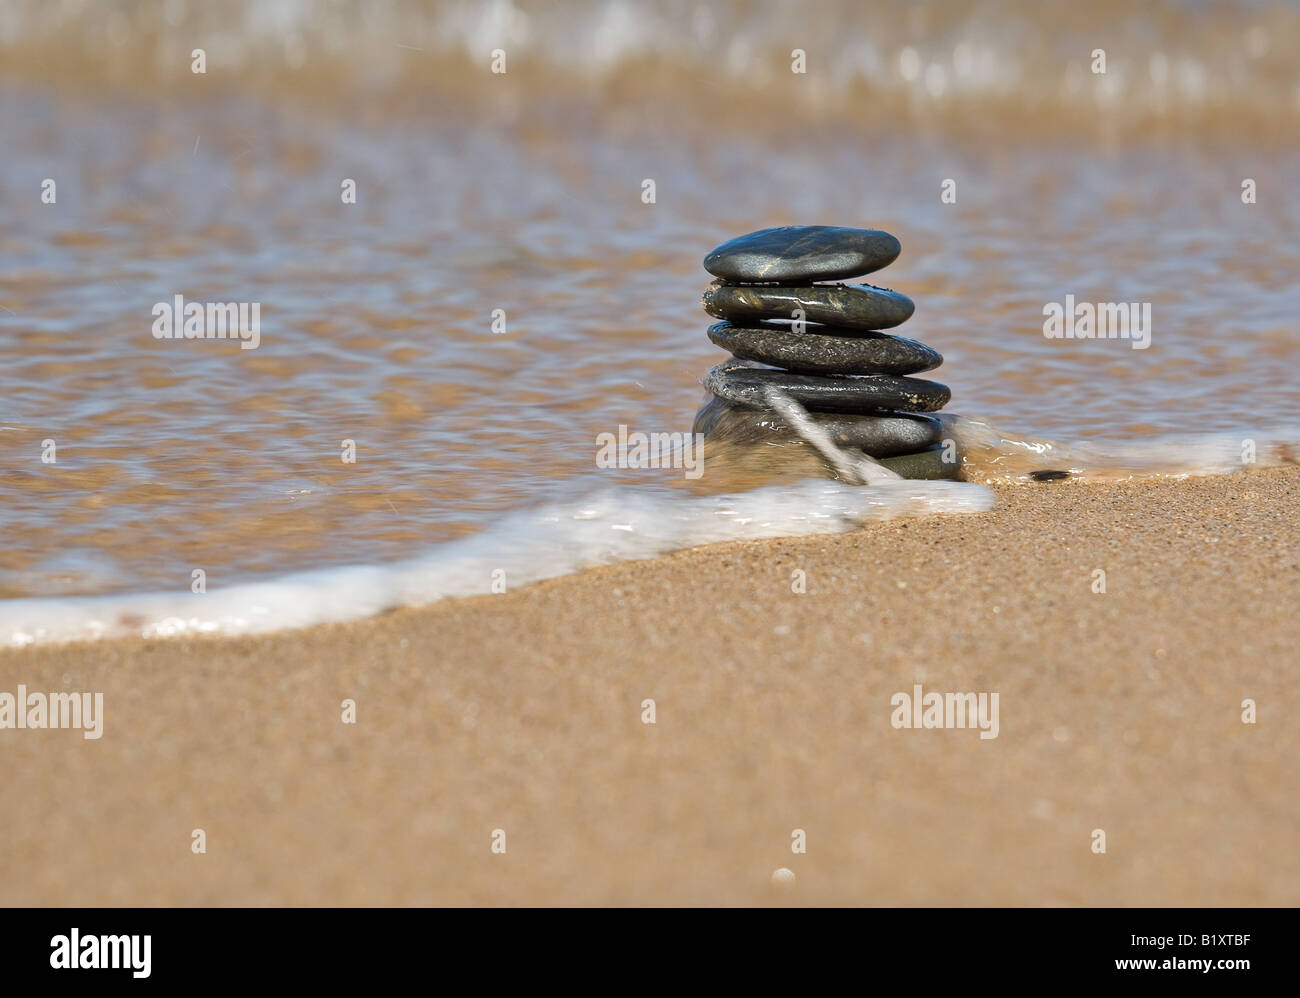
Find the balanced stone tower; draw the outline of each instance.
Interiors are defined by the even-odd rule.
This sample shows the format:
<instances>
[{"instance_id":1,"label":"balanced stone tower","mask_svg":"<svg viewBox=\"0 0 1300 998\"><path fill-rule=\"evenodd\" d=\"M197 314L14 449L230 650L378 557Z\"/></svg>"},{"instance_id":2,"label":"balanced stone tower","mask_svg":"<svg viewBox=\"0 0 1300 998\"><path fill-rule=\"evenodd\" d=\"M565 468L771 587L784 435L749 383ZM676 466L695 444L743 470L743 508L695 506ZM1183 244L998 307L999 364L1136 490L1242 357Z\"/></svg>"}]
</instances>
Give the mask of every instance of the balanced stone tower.
<instances>
[{"instance_id":1,"label":"balanced stone tower","mask_svg":"<svg viewBox=\"0 0 1300 998\"><path fill-rule=\"evenodd\" d=\"M831 283L877 271L894 261L902 249L896 237L881 231L825 226L788 226L757 231L725 242L704 257L704 267L718 279L705 292L701 303L708 314L722 320L708 329L709 338L736 358L712 368L702 381L714 399L697 414L694 431L760 440L765 436L795 436L788 420L774 413L772 388L807 411L807 416L838 448L864 453L905 478L956 478L961 463L951 444L944 442L941 421L926 414L941 409L951 397L946 385L907 376L939 367L942 355L922 343L879 331L899 326L913 314L914 302L898 292L868 285Z\"/></svg>"}]
</instances>

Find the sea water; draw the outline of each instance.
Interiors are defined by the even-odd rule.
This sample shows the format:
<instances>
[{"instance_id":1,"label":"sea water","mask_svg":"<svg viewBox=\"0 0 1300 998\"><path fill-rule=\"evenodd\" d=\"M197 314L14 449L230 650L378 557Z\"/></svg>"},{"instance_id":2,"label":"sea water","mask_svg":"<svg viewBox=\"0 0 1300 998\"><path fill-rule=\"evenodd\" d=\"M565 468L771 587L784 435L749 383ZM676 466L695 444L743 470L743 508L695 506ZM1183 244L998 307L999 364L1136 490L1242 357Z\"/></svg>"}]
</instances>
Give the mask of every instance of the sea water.
<instances>
[{"instance_id":1,"label":"sea water","mask_svg":"<svg viewBox=\"0 0 1300 998\"><path fill-rule=\"evenodd\" d=\"M1287 3L1163 4L824 3L815 18L783 3L226 3L51 5L15 0L0 15L0 532L0 643L17 644L97 635L261 631L341 619L478 592L580 569L713 541L853 529L872 517L979 511L992 500L984 485L1050 469L1097 477L1217 473L1294 460L1300 437L1300 335L1299 172L1300 12ZM597 461L602 434L690 434L703 372L725 357L704 336L702 256L726 237L791 222L886 228L904 245L898 262L866 279L907 293L917 312L898 332L933 345L946 360L931 376L953 389L944 431L962 444L967 482L852 487L836 482L811 448L705 449L702 475ZM257 307L258 335L185 336L183 303L167 337L155 336L156 306L179 302ZM1145 338L1050 335L1060 303L1095 305L1135 304Z\"/></svg>"}]
</instances>

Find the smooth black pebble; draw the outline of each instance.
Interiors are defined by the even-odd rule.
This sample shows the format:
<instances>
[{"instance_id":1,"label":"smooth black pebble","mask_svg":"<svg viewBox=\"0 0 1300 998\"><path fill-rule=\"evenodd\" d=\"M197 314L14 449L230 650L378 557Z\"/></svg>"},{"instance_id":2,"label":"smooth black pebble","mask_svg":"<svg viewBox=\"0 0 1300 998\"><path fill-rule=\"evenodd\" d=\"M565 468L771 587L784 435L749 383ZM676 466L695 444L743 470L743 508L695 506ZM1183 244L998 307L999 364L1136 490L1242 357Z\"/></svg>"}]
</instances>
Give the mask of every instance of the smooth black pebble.
<instances>
[{"instance_id":1,"label":"smooth black pebble","mask_svg":"<svg viewBox=\"0 0 1300 998\"><path fill-rule=\"evenodd\" d=\"M930 370L942 364L942 356L930 347L913 340L882 333L867 335L839 331L831 327L813 326L797 333L790 325L775 323L756 323L743 327L729 321L714 324L706 331L711 341L739 358L767 364L790 371L815 374L881 374L904 375Z\"/></svg>"},{"instance_id":2,"label":"smooth black pebble","mask_svg":"<svg viewBox=\"0 0 1300 998\"><path fill-rule=\"evenodd\" d=\"M929 412L941 409L952 397L948 387L936 382L884 374L853 376L819 376L743 366L733 361L716 366L703 377L703 384L713 395L750 408L769 408L764 388L777 388L806 408L834 412L870 413L883 409L911 412Z\"/></svg>"},{"instance_id":3,"label":"smooth black pebble","mask_svg":"<svg viewBox=\"0 0 1300 998\"><path fill-rule=\"evenodd\" d=\"M915 307L911 299L895 291L866 285L833 284L796 286L728 284L717 280L705 290L701 301L705 311L717 318L732 320L742 325L753 319L795 319L797 309L808 323L821 323L846 329L877 330L898 326L913 315Z\"/></svg>"},{"instance_id":4,"label":"smooth black pebble","mask_svg":"<svg viewBox=\"0 0 1300 998\"><path fill-rule=\"evenodd\" d=\"M785 226L760 230L724 242L704 257L704 267L710 273L725 280L744 283L803 283L821 280L837 280L866 274L882 268L894 261L902 250L896 237L882 231L831 226Z\"/></svg>"},{"instance_id":5,"label":"smooth black pebble","mask_svg":"<svg viewBox=\"0 0 1300 998\"><path fill-rule=\"evenodd\" d=\"M941 420L931 416L883 411L876 415L810 412L809 417L826 432L838 447L859 449L875 458L916 452L940 441L943 431ZM768 440L788 441L801 439L774 411L742 408L715 397L697 412L692 432L705 434L707 438L742 444L756 444Z\"/></svg>"}]
</instances>

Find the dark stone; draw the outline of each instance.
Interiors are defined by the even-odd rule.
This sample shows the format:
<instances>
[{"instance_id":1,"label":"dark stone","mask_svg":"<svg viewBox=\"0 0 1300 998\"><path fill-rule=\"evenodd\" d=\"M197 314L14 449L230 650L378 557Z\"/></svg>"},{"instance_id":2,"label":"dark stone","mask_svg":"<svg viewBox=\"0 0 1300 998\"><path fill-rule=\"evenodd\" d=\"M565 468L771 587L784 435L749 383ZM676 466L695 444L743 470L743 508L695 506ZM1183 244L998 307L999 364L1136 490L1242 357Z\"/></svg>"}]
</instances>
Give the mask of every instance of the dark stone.
<instances>
[{"instance_id":1,"label":"dark stone","mask_svg":"<svg viewBox=\"0 0 1300 998\"><path fill-rule=\"evenodd\" d=\"M795 309L801 309L808 323L821 323L846 329L870 330L887 329L901 324L913 314L915 306L911 300L898 292L869 285L844 285L840 284L795 286L761 285L733 285L718 281L705 290L702 300L704 310L714 317L741 322L764 318L793 319Z\"/></svg>"},{"instance_id":2,"label":"dark stone","mask_svg":"<svg viewBox=\"0 0 1300 998\"><path fill-rule=\"evenodd\" d=\"M769 407L762 390L768 387L780 389L807 409L836 412L871 413L884 409L912 412L927 412L941 409L950 399L950 390L940 383L882 374L855 376L815 376L770 369L751 368L732 361L714 367L704 376L703 384L714 395L745 407L758 409Z\"/></svg>"},{"instance_id":3,"label":"dark stone","mask_svg":"<svg viewBox=\"0 0 1300 998\"><path fill-rule=\"evenodd\" d=\"M941 421L933 417L917 414L906 414L886 411L876 415L844 414L812 412L809 417L829 434L835 444L844 448L857 448L874 457L912 453L939 441L943 433ZM798 439L798 435L772 410L755 410L740 408L715 397L697 413L692 433L704 433L707 438L743 444L757 444L771 440L785 441Z\"/></svg>"},{"instance_id":4,"label":"dark stone","mask_svg":"<svg viewBox=\"0 0 1300 998\"><path fill-rule=\"evenodd\" d=\"M819 374L864 374L877 373L903 375L930 370L942 364L942 356L936 351L914 340L883 334L842 333L830 327L812 326L805 332L795 332L791 326L773 323L757 323L744 327L722 321L708 328L708 335L711 341L739 358L755 361L792 371Z\"/></svg>"},{"instance_id":5,"label":"dark stone","mask_svg":"<svg viewBox=\"0 0 1300 998\"><path fill-rule=\"evenodd\" d=\"M1070 472L1061 470L1040 470L1030 472L1030 478L1037 482L1044 482L1065 479L1070 477Z\"/></svg>"},{"instance_id":6,"label":"dark stone","mask_svg":"<svg viewBox=\"0 0 1300 998\"><path fill-rule=\"evenodd\" d=\"M828 226L786 226L761 230L729 240L711 251L704 259L704 268L723 280L745 283L779 282L796 284L819 280L837 280L866 274L882 268L895 260L901 251L900 242L893 236L882 231Z\"/></svg>"},{"instance_id":7,"label":"dark stone","mask_svg":"<svg viewBox=\"0 0 1300 998\"><path fill-rule=\"evenodd\" d=\"M960 453L953 453L954 460L950 462L944 460L945 447L941 444L937 444L921 452L883 458L878 462L906 479L923 480L954 479L959 478L961 467Z\"/></svg>"}]
</instances>

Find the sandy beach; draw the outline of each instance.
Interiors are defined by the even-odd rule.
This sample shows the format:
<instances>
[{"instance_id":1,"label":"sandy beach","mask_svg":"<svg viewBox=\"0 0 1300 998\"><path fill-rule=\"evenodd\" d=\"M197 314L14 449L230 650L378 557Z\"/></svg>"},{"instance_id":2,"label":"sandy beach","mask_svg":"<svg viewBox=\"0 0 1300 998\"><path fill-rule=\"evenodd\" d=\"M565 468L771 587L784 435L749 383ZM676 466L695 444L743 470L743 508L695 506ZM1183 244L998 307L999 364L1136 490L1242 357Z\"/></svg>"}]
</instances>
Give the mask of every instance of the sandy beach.
<instances>
[{"instance_id":1,"label":"sandy beach","mask_svg":"<svg viewBox=\"0 0 1300 998\"><path fill-rule=\"evenodd\" d=\"M999 487L992 513L893 521L837 536L714 546L365 621L251 639L106 642L0 653L0 688L103 691L105 733L96 741L70 731L0 731L4 770L0 831L8 861L0 898L7 905L751 905L1294 905L1300 895L1300 779L1300 696L1294 676L1300 582L1296 513L1300 468L1195 479ZM914 689L999 693L999 737L981 740L978 730L910 730L891 727L891 695ZM780 866L795 871L795 886L778 890L768 880ZM356 724L341 723L342 700L356 700ZM1258 723L1242 723L1245 698L1257 703ZM1091 851L1094 828L1106 831L1106 854ZM807 853L791 853L793 830L806 833ZM191 833L206 832L206 854L191 852ZM655 700L655 724L642 723L644 699ZM806 573L806 593L791 592L794 570ZM506 852L491 850L494 829L505 830ZM1106 593L1092 592L1097 568L1106 571Z\"/></svg>"}]
</instances>

